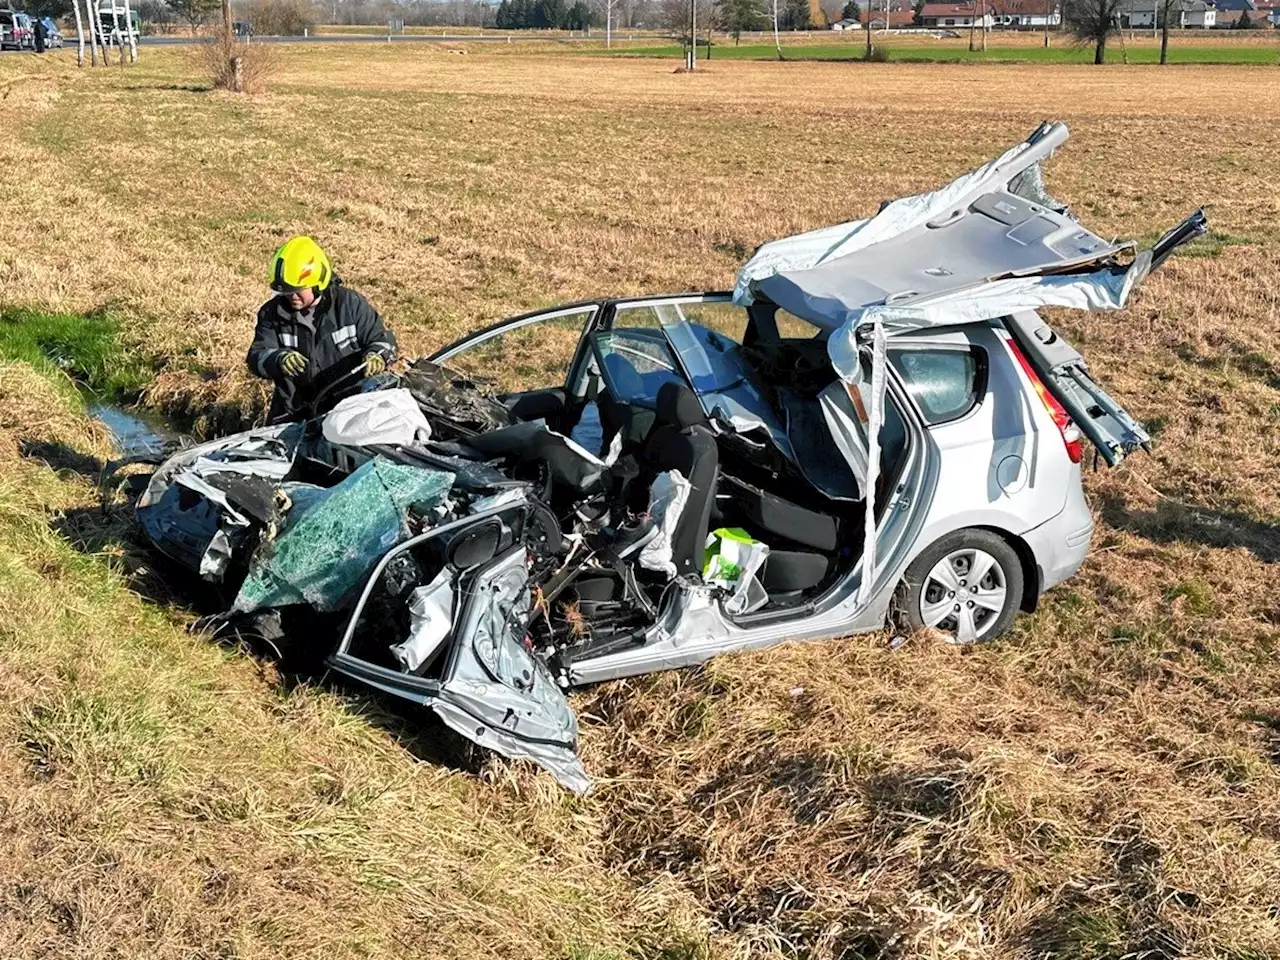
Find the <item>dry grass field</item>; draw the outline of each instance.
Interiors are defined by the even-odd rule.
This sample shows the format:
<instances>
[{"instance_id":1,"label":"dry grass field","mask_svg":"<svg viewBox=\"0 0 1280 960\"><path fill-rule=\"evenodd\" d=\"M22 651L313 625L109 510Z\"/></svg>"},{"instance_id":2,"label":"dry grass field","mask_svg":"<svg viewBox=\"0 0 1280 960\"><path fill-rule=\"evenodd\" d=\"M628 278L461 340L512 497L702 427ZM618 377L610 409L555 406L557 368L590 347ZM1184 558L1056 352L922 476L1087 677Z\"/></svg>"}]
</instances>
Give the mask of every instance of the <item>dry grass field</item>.
<instances>
[{"instance_id":1,"label":"dry grass field","mask_svg":"<svg viewBox=\"0 0 1280 960\"><path fill-rule=\"evenodd\" d=\"M13 957L449 957L1176 958L1251 960L1280 955L1280 193L1280 109L1274 69L727 63L684 77L663 61L534 56L476 48L284 48L272 90L250 100L209 92L185 53L149 50L131 71L76 72L68 55L0 59L0 330L43 312L114 318L127 352L149 366L143 400L205 431L244 422L262 409L263 390L241 367L272 248L295 231L318 235L347 281L375 301L413 354L509 313L582 296L728 287L738 264L762 240L874 211L880 199L934 187L1023 137L1044 117L1069 121L1074 139L1047 169L1051 189L1100 232L1148 238L1202 204L1215 232L1153 277L1124 315L1062 319L1105 383L1153 428L1156 452L1086 481L1100 527L1086 569L1001 642L969 651L917 640L891 652L879 636L724 657L701 669L600 686L574 695L596 793L574 801L528 769L457 751L417 718L328 683L283 683L266 667L184 631L189 620L128 536L128 514L93 489L107 443L65 387L20 361L0 365L0 675L0 944Z\"/></svg>"}]
</instances>

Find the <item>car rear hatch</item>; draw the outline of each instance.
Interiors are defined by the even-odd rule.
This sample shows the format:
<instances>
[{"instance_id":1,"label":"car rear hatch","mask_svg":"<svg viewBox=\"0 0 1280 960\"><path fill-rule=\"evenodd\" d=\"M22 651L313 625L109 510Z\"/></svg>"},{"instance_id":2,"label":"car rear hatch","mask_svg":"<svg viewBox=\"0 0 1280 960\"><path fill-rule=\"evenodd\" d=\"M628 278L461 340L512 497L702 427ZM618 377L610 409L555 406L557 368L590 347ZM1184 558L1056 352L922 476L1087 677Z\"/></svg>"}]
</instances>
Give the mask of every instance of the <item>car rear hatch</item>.
<instances>
[{"instance_id":1,"label":"car rear hatch","mask_svg":"<svg viewBox=\"0 0 1280 960\"><path fill-rule=\"evenodd\" d=\"M1033 311L1025 311L1004 318L1004 326L1044 386L1062 406L1080 431L1087 436L1108 466L1116 466L1130 453L1139 448L1148 449L1150 437L1141 424L1114 400L1095 380L1083 356L1068 343ZM1176 249L1206 231L1204 214L1197 212L1165 235L1151 250L1151 269L1157 267Z\"/></svg>"}]
</instances>

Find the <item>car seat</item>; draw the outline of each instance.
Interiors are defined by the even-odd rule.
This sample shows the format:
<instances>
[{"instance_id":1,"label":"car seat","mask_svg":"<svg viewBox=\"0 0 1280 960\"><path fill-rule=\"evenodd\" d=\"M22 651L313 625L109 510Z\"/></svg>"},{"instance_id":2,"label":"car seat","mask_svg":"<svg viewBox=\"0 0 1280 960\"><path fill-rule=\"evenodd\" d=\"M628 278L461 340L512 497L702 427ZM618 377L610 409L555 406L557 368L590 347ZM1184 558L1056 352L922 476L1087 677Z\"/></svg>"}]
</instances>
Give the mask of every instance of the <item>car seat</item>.
<instances>
[{"instance_id":1,"label":"car seat","mask_svg":"<svg viewBox=\"0 0 1280 960\"><path fill-rule=\"evenodd\" d=\"M654 480L663 472L676 470L691 483L690 493L672 538L672 560L679 575L700 573L719 471L719 456L716 440L696 394L687 385L670 382L659 388L655 421L644 440L638 459L640 465L639 482L631 489L641 491L646 498Z\"/></svg>"}]
</instances>

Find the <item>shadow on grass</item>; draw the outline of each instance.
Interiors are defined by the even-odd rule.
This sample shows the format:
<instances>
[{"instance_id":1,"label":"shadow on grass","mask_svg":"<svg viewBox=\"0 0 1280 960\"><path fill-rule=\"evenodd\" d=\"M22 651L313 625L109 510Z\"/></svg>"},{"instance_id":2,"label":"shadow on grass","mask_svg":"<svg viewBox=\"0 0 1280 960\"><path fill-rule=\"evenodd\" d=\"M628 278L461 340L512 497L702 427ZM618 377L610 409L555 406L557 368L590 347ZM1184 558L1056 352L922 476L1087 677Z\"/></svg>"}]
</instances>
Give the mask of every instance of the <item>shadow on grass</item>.
<instances>
[{"instance_id":1,"label":"shadow on grass","mask_svg":"<svg viewBox=\"0 0 1280 960\"><path fill-rule=\"evenodd\" d=\"M62 442L26 441L19 447L22 456L43 462L56 471L74 473L99 486L99 504L61 511L49 524L75 551L91 557L105 557L126 579L131 590L149 602L178 610L201 619L225 611L233 598L227 592L201 580L196 574L160 559L144 540L134 517L133 505L146 479L146 474L126 477L118 484L102 485L109 465ZM280 660L279 650L247 633L201 631L211 642L233 648L258 661L283 690L317 684L341 694L349 712L386 732L397 744L419 760L474 775L481 770L486 755L479 748L444 725L429 709L372 691L328 670L323 663L326 642L345 621L340 614L297 627L307 636L320 638L318 655Z\"/></svg>"},{"instance_id":2,"label":"shadow on grass","mask_svg":"<svg viewBox=\"0 0 1280 960\"><path fill-rule=\"evenodd\" d=\"M214 88L209 84L156 83L157 84L136 83L124 86L124 90L132 92L144 92L163 91L199 93L210 93Z\"/></svg>"},{"instance_id":3,"label":"shadow on grass","mask_svg":"<svg viewBox=\"0 0 1280 960\"><path fill-rule=\"evenodd\" d=\"M1099 508L1102 517L1111 526L1134 533L1158 543L1181 543L1219 548L1245 548L1264 563L1280 563L1280 526L1263 523L1241 514L1163 500L1158 501L1155 511L1138 511L1128 508L1122 498L1114 494L1101 497Z\"/></svg>"}]
</instances>

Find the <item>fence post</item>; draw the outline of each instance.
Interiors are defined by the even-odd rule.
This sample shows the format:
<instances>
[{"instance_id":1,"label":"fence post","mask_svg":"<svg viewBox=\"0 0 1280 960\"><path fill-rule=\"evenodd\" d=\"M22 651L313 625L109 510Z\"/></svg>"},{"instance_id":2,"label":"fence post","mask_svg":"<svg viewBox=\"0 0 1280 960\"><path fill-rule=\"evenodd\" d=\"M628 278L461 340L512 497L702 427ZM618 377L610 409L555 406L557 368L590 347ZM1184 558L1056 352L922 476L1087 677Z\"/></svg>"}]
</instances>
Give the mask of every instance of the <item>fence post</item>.
<instances>
[{"instance_id":1,"label":"fence post","mask_svg":"<svg viewBox=\"0 0 1280 960\"><path fill-rule=\"evenodd\" d=\"M231 58L232 74L232 87L234 92L238 93L243 92L243 60L241 56L235 56Z\"/></svg>"}]
</instances>

